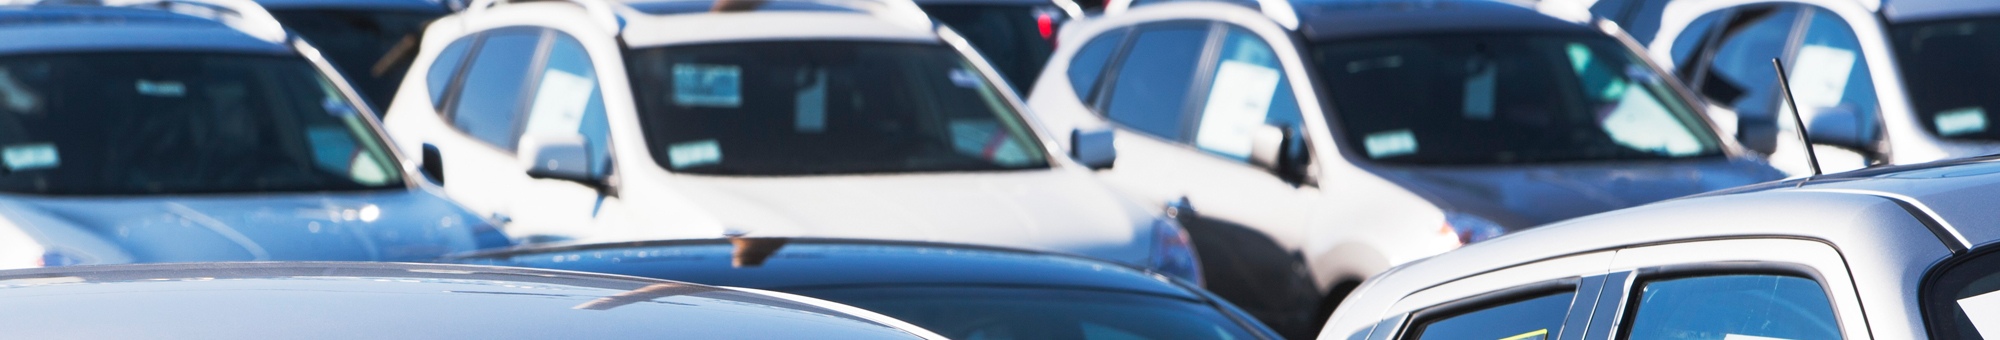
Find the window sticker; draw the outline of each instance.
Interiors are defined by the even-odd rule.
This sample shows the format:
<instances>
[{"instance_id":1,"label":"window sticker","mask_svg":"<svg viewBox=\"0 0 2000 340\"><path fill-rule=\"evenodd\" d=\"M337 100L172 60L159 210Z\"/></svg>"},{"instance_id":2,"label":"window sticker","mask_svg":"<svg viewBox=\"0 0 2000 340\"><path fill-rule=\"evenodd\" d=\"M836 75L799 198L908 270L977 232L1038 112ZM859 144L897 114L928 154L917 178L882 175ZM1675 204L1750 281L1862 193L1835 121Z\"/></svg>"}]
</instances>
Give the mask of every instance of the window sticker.
<instances>
[{"instance_id":1,"label":"window sticker","mask_svg":"<svg viewBox=\"0 0 2000 340\"><path fill-rule=\"evenodd\" d=\"M810 81L810 85L801 88L795 97L795 111L794 128L796 132L807 133L824 133L826 121L826 106L827 72L823 69L812 71L800 71L800 83Z\"/></svg>"},{"instance_id":2,"label":"window sticker","mask_svg":"<svg viewBox=\"0 0 2000 340\"><path fill-rule=\"evenodd\" d=\"M680 169L699 166L718 164L722 161L722 154L717 140L710 139L673 144L669 146L668 155L670 166L675 169Z\"/></svg>"},{"instance_id":3,"label":"window sticker","mask_svg":"<svg viewBox=\"0 0 2000 340\"><path fill-rule=\"evenodd\" d=\"M1948 137L1986 132L1988 125L1988 120L1982 107L1968 107L1939 112L1934 119L1934 124L1940 136Z\"/></svg>"},{"instance_id":4,"label":"window sticker","mask_svg":"<svg viewBox=\"0 0 2000 340\"><path fill-rule=\"evenodd\" d=\"M1219 67L1198 127L1196 145L1203 149L1242 159L1249 157L1253 143L1252 132L1263 125L1282 76L1278 70L1261 65L1237 61L1223 61Z\"/></svg>"},{"instance_id":5,"label":"window sticker","mask_svg":"<svg viewBox=\"0 0 2000 340\"><path fill-rule=\"evenodd\" d=\"M1792 65L1788 65L1788 70L1794 70L1790 74L1790 83L1800 107L1811 108L1835 107L1841 103L1854 66L1858 60L1855 52L1849 50L1817 45L1806 45L1799 50L1796 58ZM1806 72L1795 72L1802 69Z\"/></svg>"},{"instance_id":6,"label":"window sticker","mask_svg":"<svg viewBox=\"0 0 2000 340\"><path fill-rule=\"evenodd\" d=\"M336 126L312 126L307 128L305 136L312 153L313 162L322 169L333 172L349 170L352 166L351 162L354 156L359 153L357 144L345 128Z\"/></svg>"},{"instance_id":7,"label":"window sticker","mask_svg":"<svg viewBox=\"0 0 2000 340\"><path fill-rule=\"evenodd\" d=\"M953 84L960 87L975 89L979 88L981 84L980 78L977 73L965 68L955 68L950 71L949 77Z\"/></svg>"},{"instance_id":8,"label":"window sticker","mask_svg":"<svg viewBox=\"0 0 2000 340\"><path fill-rule=\"evenodd\" d=\"M59 156L54 143L34 143L32 144L19 144L7 146L0 150L0 163L4 163L5 167L10 171L25 171L57 168L60 164Z\"/></svg>"},{"instance_id":9,"label":"window sticker","mask_svg":"<svg viewBox=\"0 0 2000 340\"><path fill-rule=\"evenodd\" d=\"M1496 95L1497 87L1497 65L1489 61L1484 61L1474 64L1474 73L1465 80L1462 108L1463 115L1467 119L1481 121L1489 121L1493 119L1497 99Z\"/></svg>"},{"instance_id":10,"label":"window sticker","mask_svg":"<svg viewBox=\"0 0 2000 340\"><path fill-rule=\"evenodd\" d=\"M1958 305L1973 324L1976 331L1984 338L1993 338L2000 337L2000 292L1989 292L1978 295L1957 300Z\"/></svg>"},{"instance_id":11,"label":"window sticker","mask_svg":"<svg viewBox=\"0 0 2000 340\"><path fill-rule=\"evenodd\" d=\"M350 163L351 165L347 172L353 180L359 183L367 185L382 185L388 183L388 174L384 171L385 168L372 157L365 153L356 153Z\"/></svg>"},{"instance_id":12,"label":"window sticker","mask_svg":"<svg viewBox=\"0 0 2000 340\"><path fill-rule=\"evenodd\" d=\"M673 68L674 84L674 104L685 107L703 107L736 108L741 106L741 68L733 65L693 64L675 64Z\"/></svg>"},{"instance_id":13,"label":"window sticker","mask_svg":"<svg viewBox=\"0 0 2000 340\"><path fill-rule=\"evenodd\" d=\"M1377 159L1414 154L1418 151L1418 143L1412 131L1406 129L1369 134L1364 139L1364 147L1370 159Z\"/></svg>"},{"instance_id":14,"label":"window sticker","mask_svg":"<svg viewBox=\"0 0 2000 340\"><path fill-rule=\"evenodd\" d=\"M1601 127L1616 143L1633 149L1671 156L1687 156L1702 153L1702 145L1693 133L1684 128L1664 128L1682 126L1667 108L1648 91L1623 91L1616 105L1600 122Z\"/></svg>"},{"instance_id":15,"label":"window sticker","mask_svg":"<svg viewBox=\"0 0 2000 340\"><path fill-rule=\"evenodd\" d=\"M526 129L527 135L553 134L560 135L577 134L580 130L581 123L596 88L592 78L556 69L550 69L545 71L531 107Z\"/></svg>"},{"instance_id":16,"label":"window sticker","mask_svg":"<svg viewBox=\"0 0 2000 340\"><path fill-rule=\"evenodd\" d=\"M158 81L141 79L135 82L135 88L138 93L146 96L176 98L184 97L186 93L186 87L182 82L176 81Z\"/></svg>"}]
</instances>

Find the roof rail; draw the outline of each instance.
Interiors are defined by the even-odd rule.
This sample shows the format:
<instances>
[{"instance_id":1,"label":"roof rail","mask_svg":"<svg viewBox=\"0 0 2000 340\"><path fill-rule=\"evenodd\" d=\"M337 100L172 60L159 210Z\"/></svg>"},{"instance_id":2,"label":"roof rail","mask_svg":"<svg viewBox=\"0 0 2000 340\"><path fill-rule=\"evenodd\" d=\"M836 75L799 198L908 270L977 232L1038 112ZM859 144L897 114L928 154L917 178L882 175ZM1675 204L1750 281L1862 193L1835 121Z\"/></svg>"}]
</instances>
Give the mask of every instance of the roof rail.
<instances>
[{"instance_id":1,"label":"roof rail","mask_svg":"<svg viewBox=\"0 0 2000 340\"><path fill-rule=\"evenodd\" d=\"M469 13L477 13L501 4L508 4L530 2L568 2L582 7L599 27L614 34L621 32L624 25L624 20L617 12L613 4L603 0L542 0L538 1L524 0L471 0L464 10Z\"/></svg>"},{"instance_id":2,"label":"roof rail","mask_svg":"<svg viewBox=\"0 0 2000 340\"><path fill-rule=\"evenodd\" d=\"M0 0L0 5L92 5L114 7L152 8L214 20L248 35L269 42L283 44L289 37L283 26L266 10L251 0Z\"/></svg>"}]
</instances>

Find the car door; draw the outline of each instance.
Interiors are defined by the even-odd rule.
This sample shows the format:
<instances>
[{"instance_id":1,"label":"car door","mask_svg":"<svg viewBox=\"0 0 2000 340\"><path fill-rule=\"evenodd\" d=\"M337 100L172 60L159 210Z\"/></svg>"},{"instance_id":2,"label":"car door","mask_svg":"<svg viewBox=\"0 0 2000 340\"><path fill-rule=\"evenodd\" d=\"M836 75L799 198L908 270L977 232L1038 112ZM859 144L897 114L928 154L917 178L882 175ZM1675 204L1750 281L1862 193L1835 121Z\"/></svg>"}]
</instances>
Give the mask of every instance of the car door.
<instances>
[{"instance_id":1,"label":"car door","mask_svg":"<svg viewBox=\"0 0 2000 340\"><path fill-rule=\"evenodd\" d=\"M1601 304L1600 292L1608 288L1605 270L1614 258L1612 251L1576 255L1526 264L1458 279L1413 293L1399 300L1365 338L1371 340L1475 339L1530 340L1563 339L1585 339L1586 330L1591 323L1596 305ZM1363 339L1358 333L1346 339Z\"/></svg>"},{"instance_id":2,"label":"car door","mask_svg":"<svg viewBox=\"0 0 2000 340\"><path fill-rule=\"evenodd\" d=\"M1601 302L1595 307L1596 318L1589 325L1587 339L1660 339L1683 338L1741 339L1871 339L1854 285L1842 255L1827 243L1796 239L1727 239L1635 247L1618 250L1610 270Z\"/></svg>"}]
</instances>

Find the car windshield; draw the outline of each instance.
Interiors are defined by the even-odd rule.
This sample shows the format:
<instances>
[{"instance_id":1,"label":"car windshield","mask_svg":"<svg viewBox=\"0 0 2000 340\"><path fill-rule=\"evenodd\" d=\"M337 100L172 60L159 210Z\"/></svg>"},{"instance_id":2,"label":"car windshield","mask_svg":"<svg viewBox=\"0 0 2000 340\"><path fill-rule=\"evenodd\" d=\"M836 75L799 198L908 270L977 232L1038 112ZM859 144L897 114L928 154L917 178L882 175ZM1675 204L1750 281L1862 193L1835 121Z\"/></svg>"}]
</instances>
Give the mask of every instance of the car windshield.
<instances>
[{"instance_id":1,"label":"car windshield","mask_svg":"<svg viewBox=\"0 0 2000 340\"><path fill-rule=\"evenodd\" d=\"M961 35L1006 78L1017 94L1033 86L1055 47L1053 37L1059 24L1066 15L1053 6L1007 5L967 4L922 4L923 10Z\"/></svg>"},{"instance_id":2,"label":"car windshield","mask_svg":"<svg viewBox=\"0 0 2000 340\"><path fill-rule=\"evenodd\" d=\"M1960 340L2000 339L2000 253L1996 253L1994 247L1987 247L1986 251L1978 251L1966 260L1939 267L1922 291L1922 295L1932 339Z\"/></svg>"},{"instance_id":3,"label":"car windshield","mask_svg":"<svg viewBox=\"0 0 2000 340\"><path fill-rule=\"evenodd\" d=\"M1339 41L1319 44L1312 53L1332 103L1328 120L1340 124L1346 141L1358 153L1381 163L1436 165L1467 165L1690 158L1720 155L1719 141L1666 81L1621 43L1608 37L1545 34L1484 34L1476 35L1440 35Z\"/></svg>"},{"instance_id":4,"label":"car windshield","mask_svg":"<svg viewBox=\"0 0 2000 340\"><path fill-rule=\"evenodd\" d=\"M652 48L631 51L627 59L643 128L651 153L661 166L675 172L724 175L793 175L1029 169L1048 167L1042 147L1014 109L957 51L941 45L841 42L762 42Z\"/></svg>"},{"instance_id":5,"label":"car windshield","mask_svg":"<svg viewBox=\"0 0 2000 340\"><path fill-rule=\"evenodd\" d=\"M446 13L441 10L434 13L418 12L397 12L311 9L307 10L273 10L272 15L281 21L284 26L302 36L322 52L361 93L377 113L384 112L399 86L414 56L423 30L428 23Z\"/></svg>"},{"instance_id":6,"label":"car windshield","mask_svg":"<svg viewBox=\"0 0 2000 340\"><path fill-rule=\"evenodd\" d=\"M1242 323L1222 313L1214 306L1178 298L1097 290L1068 290L1017 288L947 288L891 287L887 288L797 289L785 291L858 307L902 320L952 339L1260 339Z\"/></svg>"},{"instance_id":7,"label":"car windshield","mask_svg":"<svg viewBox=\"0 0 2000 340\"><path fill-rule=\"evenodd\" d=\"M1909 97L1918 119L1927 130L1943 138L2000 141L2000 128L1993 128L1990 122L2000 110L2000 80L2000 46L2000 18L1985 18L1909 23L1892 25L1891 31Z\"/></svg>"},{"instance_id":8,"label":"car windshield","mask_svg":"<svg viewBox=\"0 0 2000 340\"><path fill-rule=\"evenodd\" d=\"M0 157L0 192L66 195L120 195L348 190L402 186L402 177L369 124L317 68L301 58L260 55L120 52L14 56L0 57Z\"/></svg>"}]
</instances>

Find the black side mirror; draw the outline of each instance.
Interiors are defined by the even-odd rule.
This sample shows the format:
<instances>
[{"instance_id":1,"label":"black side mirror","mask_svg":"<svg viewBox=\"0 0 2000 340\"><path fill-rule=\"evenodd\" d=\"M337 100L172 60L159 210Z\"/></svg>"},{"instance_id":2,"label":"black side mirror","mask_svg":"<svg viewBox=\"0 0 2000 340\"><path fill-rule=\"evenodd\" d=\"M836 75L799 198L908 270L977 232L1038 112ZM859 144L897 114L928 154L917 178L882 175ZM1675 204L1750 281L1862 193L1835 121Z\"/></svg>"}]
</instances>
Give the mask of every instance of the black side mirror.
<instances>
[{"instance_id":1,"label":"black side mirror","mask_svg":"<svg viewBox=\"0 0 2000 340\"><path fill-rule=\"evenodd\" d=\"M420 172L431 181L439 186L443 186L445 182L443 163L441 157L441 153L435 145L427 143L422 146L422 151L420 163L418 167Z\"/></svg>"},{"instance_id":2,"label":"black side mirror","mask_svg":"<svg viewBox=\"0 0 2000 340\"><path fill-rule=\"evenodd\" d=\"M1109 127L1094 129L1077 129L1072 131L1071 138L1071 157L1090 169L1099 170L1111 168L1115 162L1117 155L1115 145L1115 130Z\"/></svg>"}]
</instances>

